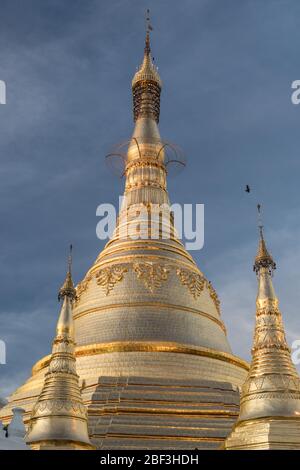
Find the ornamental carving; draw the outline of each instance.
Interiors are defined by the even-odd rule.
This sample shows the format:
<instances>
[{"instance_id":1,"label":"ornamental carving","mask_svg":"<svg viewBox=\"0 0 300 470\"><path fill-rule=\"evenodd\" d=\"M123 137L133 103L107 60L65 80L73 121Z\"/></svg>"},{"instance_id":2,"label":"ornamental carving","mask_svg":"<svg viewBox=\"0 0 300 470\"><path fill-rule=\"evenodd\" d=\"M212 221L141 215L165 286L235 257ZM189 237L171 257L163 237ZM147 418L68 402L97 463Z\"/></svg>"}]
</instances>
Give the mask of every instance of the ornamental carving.
<instances>
[{"instance_id":1,"label":"ornamental carving","mask_svg":"<svg viewBox=\"0 0 300 470\"><path fill-rule=\"evenodd\" d=\"M250 399L248 395L249 393L251 397L255 395L258 398L265 393L270 393L270 392L279 394L283 392L286 393L300 393L300 381L298 376L296 372L291 370L290 373L294 375L288 375L273 373L275 374L264 375L260 377L254 377L249 379L245 383L242 388L242 393L243 397L242 400Z\"/></svg>"},{"instance_id":2,"label":"ornamental carving","mask_svg":"<svg viewBox=\"0 0 300 470\"><path fill-rule=\"evenodd\" d=\"M254 339L254 344L252 352L265 348L272 349L279 349L284 350L289 352L286 340L280 312L276 311L277 312L269 312L265 314L261 314L257 317L256 322L255 334Z\"/></svg>"},{"instance_id":3,"label":"ornamental carving","mask_svg":"<svg viewBox=\"0 0 300 470\"><path fill-rule=\"evenodd\" d=\"M278 307L268 306L263 307L257 306L256 313L256 317L258 317L266 315L273 315L278 317L282 316Z\"/></svg>"},{"instance_id":4,"label":"ornamental carving","mask_svg":"<svg viewBox=\"0 0 300 470\"><path fill-rule=\"evenodd\" d=\"M267 399L283 399L285 400L290 399L294 399L298 400L300 399L300 395L299 393L295 393L285 392L286 393L278 392L261 392L261 393L250 395L241 401L241 404L245 402L246 401L256 400Z\"/></svg>"},{"instance_id":5,"label":"ornamental carving","mask_svg":"<svg viewBox=\"0 0 300 470\"><path fill-rule=\"evenodd\" d=\"M157 288L161 286L163 281L166 281L168 278L169 270L167 266L156 263L134 263L133 268L137 276L137 278L143 282L146 288L148 288L152 293Z\"/></svg>"},{"instance_id":6,"label":"ornamental carving","mask_svg":"<svg viewBox=\"0 0 300 470\"><path fill-rule=\"evenodd\" d=\"M60 372L65 373L72 374L76 375L76 371L75 360L71 360L70 358L66 358L58 357L52 359L49 366L49 372L47 373L53 373Z\"/></svg>"},{"instance_id":7,"label":"ornamental carving","mask_svg":"<svg viewBox=\"0 0 300 470\"><path fill-rule=\"evenodd\" d=\"M266 393L272 393L279 394L283 392L286 393L300 393L300 380L295 370L290 366L285 374L281 374L275 371L274 373L267 373L264 375L251 377L247 379L242 388L242 401L247 400L254 396L257 398L261 398L262 395Z\"/></svg>"},{"instance_id":8,"label":"ornamental carving","mask_svg":"<svg viewBox=\"0 0 300 470\"><path fill-rule=\"evenodd\" d=\"M58 335L53 342L53 347L52 352L56 354L57 353L66 353L73 354L74 352L74 341L68 337L62 337Z\"/></svg>"},{"instance_id":9,"label":"ornamental carving","mask_svg":"<svg viewBox=\"0 0 300 470\"><path fill-rule=\"evenodd\" d=\"M85 406L81 403L76 401L71 400L55 399L46 400L38 401L33 410L32 417L37 416L40 414L44 414L44 412L49 412L49 413L65 411L74 413L83 417L86 417L87 413Z\"/></svg>"},{"instance_id":10,"label":"ornamental carving","mask_svg":"<svg viewBox=\"0 0 300 470\"><path fill-rule=\"evenodd\" d=\"M182 269L177 269L176 271L179 278L181 282L184 286L187 286L190 292L193 296L195 299L200 296L200 295L204 288L205 282L205 278L202 276L194 272Z\"/></svg>"},{"instance_id":11,"label":"ornamental carving","mask_svg":"<svg viewBox=\"0 0 300 470\"><path fill-rule=\"evenodd\" d=\"M108 295L113 288L114 288L115 284L123 280L125 273L129 271L126 265L118 264L120 265L113 265L109 267L103 268L98 271L96 275L97 283L99 286L103 287L105 291L105 295Z\"/></svg>"},{"instance_id":12,"label":"ornamental carving","mask_svg":"<svg viewBox=\"0 0 300 470\"><path fill-rule=\"evenodd\" d=\"M81 296L87 289L89 283L92 278L92 276L93 275L89 274L77 285L76 290L76 295L75 306L79 301Z\"/></svg>"},{"instance_id":13,"label":"ornamental carving","mask_svg":"<svg viewBox=\"0 0 300 470\"><path fill-rule=\"evenodd\" d=\"M165 171L165 169L164 165L157 160L157 159L150 156L151 157L147 157L147 159L134 161L127 164L126 169L126 171L138 168L142 168L151 166L161 169ZM162 146L164 145L162 144L161 144Z\"/></svg>"},{"instance_id":14,"label":"ornamental carving","mask_svg":"<svg viewBox=\"0 0 300 470\"><path fill-rule=\"evenodd\" d=\"M210 296L214 303L219 314L220 314L220 301L216 292L210 281L207 281L207 287L209 291Z\"/></svg>"}]
</instances>

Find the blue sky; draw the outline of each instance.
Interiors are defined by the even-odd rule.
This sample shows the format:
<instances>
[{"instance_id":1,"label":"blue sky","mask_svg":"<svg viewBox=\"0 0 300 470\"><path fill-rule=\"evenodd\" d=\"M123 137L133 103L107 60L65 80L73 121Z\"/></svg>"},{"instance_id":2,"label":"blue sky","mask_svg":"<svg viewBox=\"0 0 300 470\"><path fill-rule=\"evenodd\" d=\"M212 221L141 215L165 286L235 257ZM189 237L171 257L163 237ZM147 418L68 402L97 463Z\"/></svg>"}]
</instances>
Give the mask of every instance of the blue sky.
<instances>
[{"instance_id":1,"label":"blue sky","mask_svg":"<svg viewBox=\"0 0 300 470\"><path fill-rule=\"evenodd\" d=\"M74 279L79 282L104 245L96 237L96 207L103 202L117 203L124 184L105 165L105 156L115 143L128 139L133 129L130 82L143 54L145 8L150 8L153 22L152 48L163 82L160 129L163 138L179 145L185 153L188 163L186 171L169 180L169 191L172 202L205 203L205 245L201 251L192 253L200 268L216 287L222 303L222 313L234 353L249 359L255 311L256 278L251 269L257 245L255 204L259 201L263 204L266 239L278 266L274 281L280 300L289 342L300 337L299 304L300 245L299 192L300 106L291 105L291 81L300 79L299 30L300 4L297 0L200 0L173 1L27 0L25 9L23 0L1 0L0 61L0 79L7 83L7 105L0 105L0 295L0 338L7 342L7 365L0 365L0 393L5 396L27 377L33 363L49 352L58 313L57 290L64 278L66 250L71 240L75 248ZM247 182L254 189L249 197L242 189Z\"/></svg>"}]
</instances>

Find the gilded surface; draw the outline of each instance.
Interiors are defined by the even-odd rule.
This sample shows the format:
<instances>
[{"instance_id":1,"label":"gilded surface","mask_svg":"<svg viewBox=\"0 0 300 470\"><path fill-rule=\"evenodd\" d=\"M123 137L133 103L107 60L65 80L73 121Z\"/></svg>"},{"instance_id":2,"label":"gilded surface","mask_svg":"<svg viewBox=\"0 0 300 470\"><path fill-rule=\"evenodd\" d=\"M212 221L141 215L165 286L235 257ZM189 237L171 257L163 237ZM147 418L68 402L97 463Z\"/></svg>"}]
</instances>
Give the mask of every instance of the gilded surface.
<instances>
[{"instance_id":1,"label":"gilded surface","mask_svg":"<svg viewBox=\"0 0 300 470\"><path fill-rule=\"evenodd\" d=\"M272 281L272 274L276 266L266 247L261 229L258 253L255 259L254 269L258 276L258 293L256 301L256 321L252 352L252 360L247 378L242 388L241 399L241 407L237 425L226 441L225 448L230 449L273 449L300 448L300 380L295 367L291 359L290 350L287 344L279 303L275 293ZM284 433L284 429L291 435L287 438Z\"/></svg>"},{"instance_id":2,"label":"gilded surface","mask_svg":"<svg viewBox=\"0 0 300 470\"><path fill-rule=\"evenodd\" d=\"M136 274L138 279L142 281L145 286L152 292L157 288L161 287L162 283L168 279L168 275L170 271L166 266L160 264L148 262L146 263L134 263L133 268Z\"/></svg>"},{"instance_id":3,"label":"gilded surface","mask_svg":"<svg viewBox=\"0 0 300 470\"><path fill-rule=\"evenodd\" d=\"M128 270L127 266L123 265L112 265L114 266L104 268L99 270L96 274L97 284L105 289L105 295L108 295L113 288L114 288L115 284L123 280L125 274Z\"/></svg>"},{"instance_id":4,"label":"gilded surface","mask_svg":"<svg viewBox=\"0 0 300 470\"><path fill-rule=\"evenodd\" d=\"M87 274L85 278L77 285L76 290L76 296L75 303L76 305L79 301L82 294L87 290L88 286L89 283L92 278L92 276L91 274Z\"/></svg>"},{"instance_id":5,"label":"gilded surface","mask_svg":"<svg viewBox=\"0 0 300 470\"><path fill-rule=\"evenodd\" d=\"M218 296L215 290L210 281L208 281L207 284L207 286L209 290L210 296L212 299L214 303L219 314L221 313L220 305L220 301Z\"/></svg>"},{"instance_id":6,"label":"gilded surface","mask_svg":"<svg viewBox=\"0 0 300 470\"><path fill-rule=\"evenodd\" d=\"M72 312L72 303L76 295L69 269L66 281L59 292L63 302L57 326L56 336L53 343L52 354L50 358L49 366L44 378L44 382L38 398L32 409L26 437L26 442L32 446L42 443L50 448L55 445L56 449L62 442L65 449L65 440L75 443L79 448L81 443L83 448L92 447L89 440L87 424L87 410L83 403L79 386L79 378L76 372L74 330Z\"/></svg>"},{"instance_id":7,"label":"gilded surface","mask_svg":"<svg viewBox=\"0 0 300 470\"><path fill-rule=\"evenodd\" d=\"M205 278L196 273L181 269L177 269L177 274L182 284L187 287L194 298L196 298L202 293L205 283Z\"/></svg>"},{"instance_id":8,"label":"gilded surface","mask_svg":"<svg viewBox=\"0 0 300 470\"><path fill-rule=\"evenodd\" d=\"M144 448L146 444L153 448L216 448L224 440L236 417L238 409L237 392L232 390L232 384L241 387L247 373L247 364L232 354L220 312L220 304L216 293L176 235L172 218L168 212L169 202L166 177L165 148L158 129L161 81L150 55L147 43L143 64L133 80L133 91L135 128L128 149L125 170L125 196L114 234L77 288L74 310L76 352L59 350L63 357L50 358L50 376L45 374L49 363L49 358L43 358L33 367L33 375L11 396L9 405L0 410L4 422L10 421L11 407L17 404L25 408L27 421L42 389L45 402L53 400L53 409L61 408L61 413L71 413L74 420L78 418L72 402L80 403L74 367L76 353L76 369L84 403L88 411L90 432L100 448ZM140 384L135 384L137 398L133 407L134 396L127 400L119 389L110 390L106 396L104 376L109 376L109 380L130 382L137 377ZM129 235L139 226L138 213L154 215L150 228L146 220L146 237L135 239ZM59 399L57 390L52 398L52 377L60 375L64 398L76 386L76 398L69 396L67 408ZM146 384L159 391L154 405L145 395ZM59 434L62 430L48 422L47 426ZM165 207L162 218L156 206L162 203ZM195 385L193 381L205 380L211 383ZM191 405L186 404L191 394L195 402ZM51 413L48 403L42 413ZM170 228L170 237L164 237L165 231ZM177 392L170 398L172 390L178 386ZM44 391L44 382L50 387ZM121 399L122 407L116 408ZM128 386L125 393L131 393ZM106 399L107 407L102 406ZM78 432L76 423L73 428Z\"/></svg>"},{"instance_id":9,"label":"gilded surface","mask_svg":"<svg viewBox=\"0 0 300 470\"><path fill-rule=\"evenodd\" d=\"M186 381L135 377L102 377L98 387L93 394L93 399L90 405L91 409L90 429L93 440L100 449L163 449L217 449L223 441L231 428L237 416L239 407L239 395L237 390L227 383L196 380Z\"/></svg>"}]
</instances>

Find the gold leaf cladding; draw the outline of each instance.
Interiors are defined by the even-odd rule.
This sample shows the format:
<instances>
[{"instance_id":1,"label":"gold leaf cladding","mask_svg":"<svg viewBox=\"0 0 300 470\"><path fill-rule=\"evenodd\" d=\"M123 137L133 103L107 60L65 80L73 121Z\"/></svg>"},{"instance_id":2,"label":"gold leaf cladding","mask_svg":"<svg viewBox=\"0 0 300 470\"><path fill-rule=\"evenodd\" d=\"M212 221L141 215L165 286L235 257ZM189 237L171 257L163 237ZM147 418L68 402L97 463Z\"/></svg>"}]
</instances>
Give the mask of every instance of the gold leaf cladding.
<instances>
[{"instance_id":1,"label":"gold leaf cladding","mask_svg":"<svg viewBox=\"0 0 300 470\"><path fill-rule=\"evenodd\" d=\"M57 357L51 360L49 367L49 373L57 373L55 372L63 373L67 373L76 374L76 370L75 361L71 362L69 357L65 358L59 357Z\"/></svg>"},{"instance_id":2,"label":"gold leaf cladding","mask_svg":"<svg viewBox=\"0 0 300 470\"><path fill-rule=\"evenodd\" d=\"M253 349L252 347L252 352L265 348L272 349L279 349L284 350L290 352L286 339L280 311L272 308L268 311L264 308L262 309L257 309L257 315Z\"/></svg>"},{"instance_id":3,"label":"gold leaf cladding","mask_svg":"<svg viewBox=\"0 0 300 470\"><path fill-rule=\"evenodd\" d=\"M214 303L219 314L220 314L220 301L216 292L210 281L207 281L207 287L209 291L210 296Z\"/></svg>"},{"instance_id":4,"label":"gold leaf cladding","mask_svg":"<svg viewBox=\"0 0 300 470\"><path fill-rule=\"evenodd\" d=\"M195 299L200 296L200 295L203 290L205 283L205 278L202 276L194 272L182 269L177 269L176 271L179 278L181 282L184 286L187 286L190 292L193 296Z\"/></svg>"},{"instance_id":5,"label":"gold leaf cladding","mask_svg":"<svg viewBox=\"0 0 300 470\"><path fill-rule=\"evenodd\" d=\"M77 285L76 290L76 295L75 306L79 301L81 296L87 289L89 283L92 278L92 276L93 275L89 274Z\"/></svg>"},{"instance_id":6,"label":"gold leaf cladding","mask_svg":"<svg viewBox=\"0 0 300 470\"><path fill-rule=\"evenodd\" d=\"M96 275L97 283L99 285L105 289L105 293L107 296L114 287L116 283L122 281L126 272L128 272L126 265L118 264L120 265L113 265L110 267L103 268L98 271Z\"/></svg>"},{"instance_id":7,"label":"gold leaf cladding","mask_svg":"<svg viewBox=\"0 0 300 470\"><path fill-rule=\"evenodd\" d=\"M65 410L70 412L70 411L83 417L86 418L87 412L85 406L77 401L71 400L58 399L56 400L44 400L37 403L33 409L32 416L33 417L42 413L46 411L55 412Z\"/></svg>"},{"instance_id":8,"label":"gold leaf cladding","mask_svg":"<svg viewBox=\"0 0 300 470\"><path fill-rule=\"evenodd\" d=\"M134 263L133 268L137 276L137 278L143 282L146 288L147 288L152 292L157 288L161 286L163 281L166 281L168 278L169 270L167 266L156 263Z\"/></svg>"},{"instance_id":9,"label":"gold leaf cladding","mask_svg":"<svg viewBox=\"0 0 300 470\"><path fill-rule=\"evenodd\" d=\"M273 374L266 376L257 377L246 380L242 388L243 401L252 400L253 398L258 399L267 398L267 394L271 391L273 395L272 398L279 398L283 391L291 393L298 393L298 397L299 399L300 387L300 380L298 376L292 377L286 374L277 373L277 375ZM248 397L247 394L252 394ZM257 394L254 392L259 392Z\"/></svg>"}]
</instances>

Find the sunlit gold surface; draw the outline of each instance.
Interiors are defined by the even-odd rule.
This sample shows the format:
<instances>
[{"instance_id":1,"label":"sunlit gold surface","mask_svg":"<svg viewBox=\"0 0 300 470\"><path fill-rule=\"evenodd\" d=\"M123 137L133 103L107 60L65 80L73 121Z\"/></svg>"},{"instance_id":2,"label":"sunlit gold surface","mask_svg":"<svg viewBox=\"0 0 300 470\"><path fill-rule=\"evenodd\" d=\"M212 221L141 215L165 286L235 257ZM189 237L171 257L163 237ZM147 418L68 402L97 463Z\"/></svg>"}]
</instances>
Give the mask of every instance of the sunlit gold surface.
<instances>
[{"instance_id":1,"label":"sunlit gold surface","mask_svg":"<svg viewBox=\"0 0 300 470\"><path fill-rule=\"evenodd\" d=\"M58 295L63 299L63 303L57 324L56 335L53 344L52 352L44 379L42 390L32 410L25 442L34 449L77 449L93 449L88 436L87 417L87 410L83 403L79 387L79 378L76 372L76 361L74 353L74 325L72 309L72 303L76 294L73 284L70 269L65 282Z\"/></svg>"},{"instance_id":2,"label":"sunlit gold surface","mask_svg":"<svg viewBox=\"0 0 300 470\"><path fill-rule=\"evenodd\" d=\"M247 378L242 388L240 413L237 424L233 432L226 441L225 448L230 449L267 449L300 448L300 380L291 358L290 351L287 344L282 319L272 281L272 272L276 265L268 252L261 232L261 237L254 267L258 277L258 293L256 303L256 321L252 354L252 360Z\"/></svg>"},{"instance_id":3,"label":"sunlit gold surface","mask_svg":"<svg viewBox=\"0 0 300 470\"><path fill-rule=\"evenodd\" d=\"M120 378L102 377L94 393L92 402L88 404L90 416L90 428L93 439L100 449L217 449L228 433L237 417L239 406L239 395L235 388L228 384L219 382L216 388L216 382L193 380L177 380L133 377L127 378Z\"/></svg>"},{"instance_id":4,"label":"sunlit gold surface","mask_svg":"<svg viewBox=\"0 0 300 470\"><path fill-rule=\"evenodd\" d=\"M150 43L147 35L144 61L133 82L135 128L129 145L125 173L125 196L114 234L76 289L77 295L74 307L74 320L76 340L76 368L79 376L83 400L88 409L90 434L98 447L127 448L190 448L215 448L225 439L238 413L238 388L244 382L247 372L247 364L232 354L221 314L220 302L216 292L177 237L172 218L169 213L164 147L158 128L161 81L150 57ZM0 413L4 422L10 421L11 407L18 404L26 409L26 422L43 386L48 359L44 357L33 369L33 374L10 398L10 403ZM146 239L135 239L128 235L135 230L137 219L141 214L146 226ZM150 393L149 386L156 390L155 403L145 400L145 392ZM149 214L155 215L149 228L147 218ZM164 239L164 231L170 226L170 236ZM165 204L163 212L157 209L157 204ZM193 404L189 403L189 396L193 396ZM105 385L104 377L111 385ZM171 392L177 387L176 393Z\"/></svg>"},{"instance_id":5,"label":"sunlit gold surface","mask_svg":"<svg viewBox=\"0 0 300 470\"><path fill-rule=\"evenodd\" d=\"M217 359L226 362L237 365L247 371L249 368L248 363L235 356L206 348L194 347L175 343L145 342L131 341L133 342L126 342L104 343L87 345L87 346L78 347L75 352L75 356L78 358L82 356L88 356L100 354L104 354L118 352L134 352L138 351L143 352L174 352L178 354L189 354ZM49 365L51 359L51 355L49 355L39 361L32 367L32 374L34 375ZM237 380L237 385L239 384L239 380Z\"/></svg>"}]
</instances>

